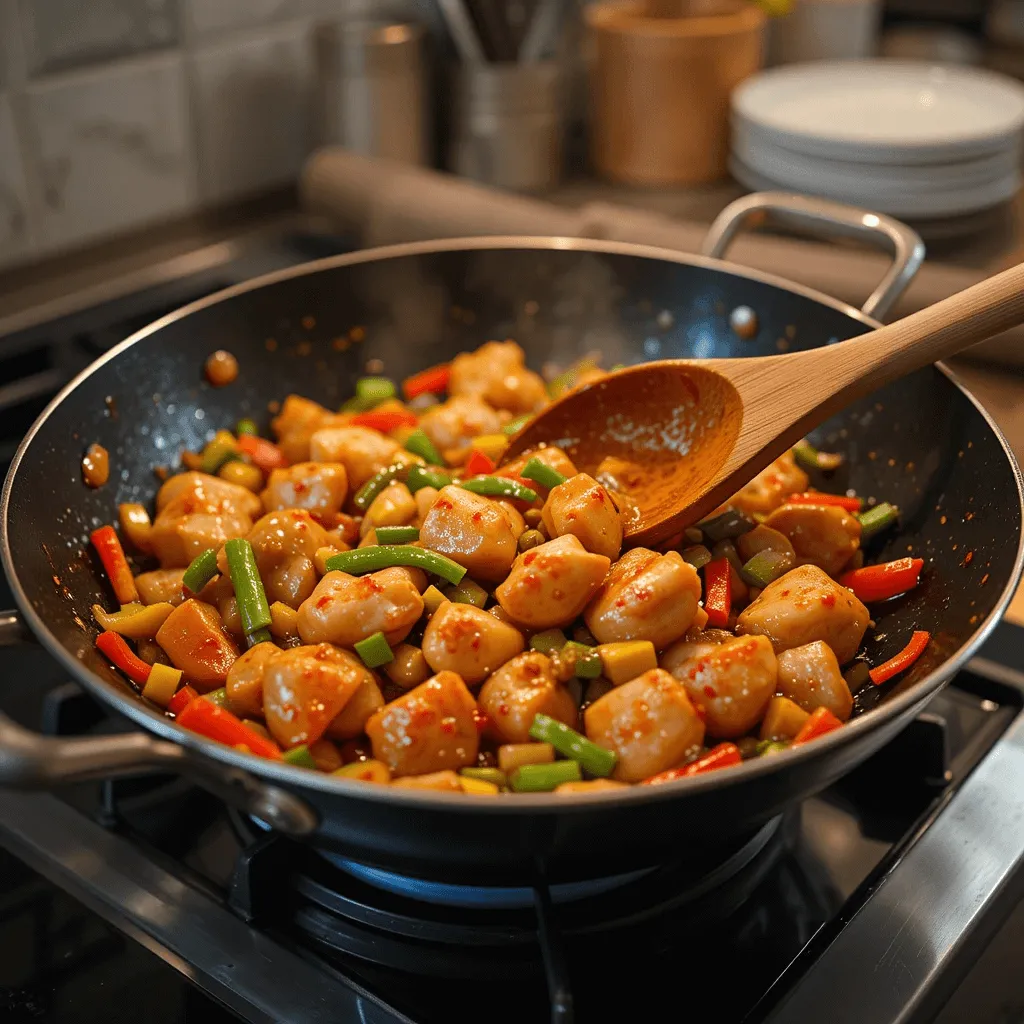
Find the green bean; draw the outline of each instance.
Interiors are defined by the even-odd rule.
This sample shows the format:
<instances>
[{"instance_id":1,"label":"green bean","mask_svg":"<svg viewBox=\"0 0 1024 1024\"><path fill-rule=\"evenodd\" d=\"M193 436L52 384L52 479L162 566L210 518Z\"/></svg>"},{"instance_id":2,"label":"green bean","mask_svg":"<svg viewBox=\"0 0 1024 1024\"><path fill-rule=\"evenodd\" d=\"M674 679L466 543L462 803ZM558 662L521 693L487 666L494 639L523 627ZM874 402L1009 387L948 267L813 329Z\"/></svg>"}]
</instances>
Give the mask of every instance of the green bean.
<instances>
[{"instance_id":1,"label":"green bean","mask_svg":"<svg viewBox=\"0 0 1024 1024\"><path fill-rule=\"evenodd\" d=\"M443 593L452 602L469 604L481 609L486 605L489 595L485 589L467 577L455 586L445 588Z\"/></svg>"},{"instance_id":2,"label":"green bean","mask_svg":"<svg viewBox=\"0 0 1024 1024\"><path fill-rule=\"evenodd\" d=\"M182 581L184 587L193 594L197 594L218 574L216 551L210 548L198 555L189 565L185 572Z\"/></svg>"},{"instance_id":3,"label":"green bean","mask_svg":"<svg viewBox=\"0 0 1024 1024\"><path fill-rule=\"evenodd\" d=\"M444 465L443 459L436 447L425 432L421 429L417 428L405 439L404 446L406 450L425 459L429 463L433 465Z\"/></svg>"},{"instance_id":4,"label":"green bean","mask_svg":"<svg viewBox=\"0 0 1024 1024\"><path fill-rule=\"evenodd\" d=\"M568 478L538 458L533 456L526 464L519 475L523 478L531 480L548 489L553 488L565 482Z\"/></svg>"},{"instance_id":5,"label":"green bean","mask_svg":"<svg viewBox=\"0 0 1024 1024\"><path fill-rule=\"evenodd\" d=\"M861 543L897 522L899 510L887 502L882 502L856 516L861 526Z\"/></svg>"},{"instance_id":6,"label":"green bean","mask_svg":"<svg viewBox=\"0 0 1024 1024\"><path fill-rule=\"evenodd\" d=\"M591 775L602 777L606 777L613 772L617 759L615 753L594 743L563 723L544 714L537 714L529 730L530 737L538 741L550 743L559 753L577 763Z\"/></svg>"},{"instance_id":7,"label":"green bean","mask_svg":"<svg viewBox=\"0 0 1024 1024\"><path fill-rule=\"evenodd\" d=\"M325 566L328 571L338 570L354 575L362 575L393 566L416 566L453 584L460 583L467 570L450 559L436 552L410 545L376 545L341 552L328 558Z\"/></svg>"},{"instance_id":8,"label":"green bean","mask_svg":"<svg viewBox=\"0 0 1024 1024\"><path fill-rule=\"evenodd\" d=\"M368 480L356 493L352 500L357 508L365 512L376 498L390 483L401 475L405 467L398 465L392 465L380 471Z\"/></svg>"},{"instance_id":9,"label":"green bean","mask_svg":"<svg viewBox=\"0 0 1024 1024\"><path fill-rule=\"evenodd\" d=\"M512 479L494 476L481 475L460 482L459 487L483 496L512 498L530 503L537 501L538 497L537 492Z\"/></svg>"},{"instance_id":10,"label":"green bean","mask_svg":"<svg viewBox=\"0 0 1024 1024\"><path fill-rule=\"evenodd\" d=\"M574 675L579 678L586 679L596 678L602 674L602 663L600 655L596 649L574 641L568 641L562 648L560 652L562 657L571 656L574 666Z\"/></svg>"},{"instance_id":11,"label":"green bean","mask_svg":"<svg viewBox=\"0 0 1024 1024\"><path fill-rule=\"evenodd\" d=\"M797 443L792 449L795 460L804 470L813 471L817 470L832 471L839 468L844 460L842 455L831 453L821 452L805 439Z\"/></svg>"},{"instance_id":12,"label":"green bean","mask_svg":"<svg viewBox=\"0 0 1024 1024\"><path fill-rule=\"evenodd\" d=\"M353 645L356 652L360 657L367 668L373 669L388 663L394 659L393 652L383 632L379 631Z\"/></svg>"},{"instance_id":13,"label":"green bean","mask_svg":"<svg viewBox=\"0 0 1024 1024\"><path fill-rule=\"evenodd\" d=\"M432 487L438 490L453 483L449 474L417 465L413 465L409 469L406 483L409 490L413 493L425 487Z\"/></svg>"},{"instance_id":14,"label":"green bean","mask_svg":"<svg viewBox=\"0 0 1024 1024\"><path fill-rule=\"evenodd\" d=\"M375 528L375 536L378 544L407 544L418 539L419 531L417 527L409 525L402 526L380 526Z\"/></svg>"},{"instance_id":15,"label":"green bean","mask_svg":"<svg viewBox=\"0 0 1024 1024\"><path fill-rule=\"evenodd\" d=\"M460 769L459 774L469 778L473 778L488 782L498 786L503 789L507 787L507 777L505 773L498 768L490 767L467 767Z\"/></svg>"},{"instance_id":16,"label":"green bean","mask_svg":"<svg viewBox=\"0 0 1024 1024\"><path fill-rule=\"evenodd\" d=\"M565 760L542 764L523 765L513 771L509 778L510 788L516 792L550 792L563 783L583 780L580 766L576 761Z\"/></svg>"},{"instance_id":17,"label":"green bean","mask_svg":"<svg viewBox=\"0 0 1024 1024\"><path fill-rule=\"evenodd\" d=\"M263 627L246 636L248 648L264 642L273 642L272 635L267 627Z\"/></svg>"},{"instance_id":18,"label":"green bean","mask_svg":"<svg viewBox=\"0 0 1024 1024\"><path fill-rule=\"evenodd\" d=\"M224 548L231 580L234 588L239 614L244 631L247 636L255 633L259 629L269 626L272 620L263 584L258 571L252 545L245 539L236 538L227 541Z\"/></svg>"}]
</instances>

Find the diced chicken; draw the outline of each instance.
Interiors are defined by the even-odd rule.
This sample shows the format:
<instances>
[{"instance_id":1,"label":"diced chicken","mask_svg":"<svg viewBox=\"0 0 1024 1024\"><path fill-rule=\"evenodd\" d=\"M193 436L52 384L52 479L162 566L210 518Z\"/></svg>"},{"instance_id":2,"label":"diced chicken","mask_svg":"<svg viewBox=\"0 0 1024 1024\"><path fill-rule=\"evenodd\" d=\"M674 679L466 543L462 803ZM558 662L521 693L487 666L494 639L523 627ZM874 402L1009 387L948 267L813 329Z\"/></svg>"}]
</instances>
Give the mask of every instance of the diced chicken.
<instances>
[{"instance_id":1,"label":"diced chicken","mask_svg":"<svg viewBox=\"0 0 1024 1024\"><path fill-rule=\"evenodd\" d=\"M792 451L787 451L758 474L727 503L732 506L748 514L759 513L766 514L771 512L782 504L785 498L794 493L806 491L810 477L796 464Z\"/></svg>"},{"instance_id":2,"label":"diced chicken","mask_svg":"<svg viewBox=\"0 0 1024 1024\"><path fill-rule=\"evenodd\" d=\"M443 671L384 707L367 721L365 731L371 741L374 757L387 764L394 775L420 775L472 765L476 762L479 740L475 716L476 703L462 679L455 672Z\"/></svg>"},{"instance_id":3,"label":"diced chicken","mask_svg":"<svg viewBox=\"0 0 1024 1024\"><path fill-rule=\"evenodd\" d=\"M793 504L784 504L769 515L764 525L785 535L793 545L798 563L817 565L832 576L841 572L859 547L861 528L859 521L847 511L837 506Z\"/></svg>"},{"instance_id":4,"label":"diced chicken","mask_svg":"<svg viewBox=\"0 0 1024 1024\"><path fill-rule=\"evenodd\" d=\"M180 503L175 515L203 512L226 514L237 514L251 518L260 514L261 505L258 497L244 487L201 472L186 472L169 477L161 486L156 497L156 509L159 514L173 504Z\"/></svg>"},{"instance_id":5,"label":"diced chicken","mask_svg":"<svg viewBox=\"0 0 1024 1024\"><path fill-rule=\"evenodd\" d=\"M395 480L385 487L368 508L360 528L360 533L362 537L378 526L407 525L416 518L417 512L416 502L405 483Z\"/></svg>"},{"instance_id":6,"label":"diced chicken","mask_svg":"<svg viewBox=\"0 0 1024 1024\"><path fill-rule=\"evenodd\" d=\"M684 635L695 618L701 593L701 584L695 570L675 551L662 555L639 546L628 551L612 567L603 585L584 612L586 625L601 644L629 640L650 640L659 651Z\"/></svg>"},{"instance_id":7,"label":"diced chicken","mask_svg":"<svg viewBox=\"0 0 1024 1024\"><path fill-rule=\"evenodd\" d=\"M422 650L428 664L434 672L448 671L457 672L469 686L480 683L507 661L522 652L526 642L518 630L473 605L448 601L444 603L431 617L424 632Z\"/></svg>"},{"instance_id":8,"label":"diced chicken","mask_svg":"<svg viewBox=\"0 0 1024 1024\"><path fill-rule=\"evenodd\" d=\"M763 636L740 637L718 645L700 645L703 649L696 657L682 661L673 661L672 674L686 689L692 701L704 709L707 734L718 739L734 738L744 735L759 722L776 690L777 672L776 658L770 642Z\"/></svg>"},{"instance_id":9,"label":"diced chicken","mask_svg":"<svg viewBox=\"0 0 1024 1024\"><path fill-rule=\"evenodd\" d=\"M278 445L290 463L301 463L310 460L310 439L316 431L330 426L343 425L347 417L335 414L317 403L297 395L288 395L285 400L279 413L271 422L271 428L278 440Z\"/></svg>"},{"instance_id":10,"label":"diced chicken","mask_svg":"<svg viewBox=\"0 0 1024 1024\"><path fill-rule=\"evenodd\" d=\"M495 592L499 604L509 617L518 623L534 631L569 624L580 614L600 588L611 564L606 556L588 552L575 536L567 535L542 544L525 552L517 558L508 576Z\"/></svg>"},{"instance_id":11,"label":"diced chicken","mask_svg":"<svg viewBox=\"0 0 1024 1024\"><path fill-rule=\"evenodd\" d=\"M511 475L518 475L530 459L534 458L567 477L572 477L577 475L579 471L565 452L560 448L553 446L549 446L528 453L502 465L502 472Z\"/></svg>"},{"instance_id":12,"label":"diced chicken","mask_svg":"<svg viewBox=\"0 0 1024 1024\"><path fill-rule=\"evenodd\" d=\"M248 718L263 717L263 687L265 670L270 661L282 653L281 649L272 643L265 642L257 644L242 654L233 664L228 672L225 684L230 710L239 717Z\"/></svg>"},{"instance_id":13,"label":"diced chicken","mask_svg":"<svg viewBox=\"0 0 1024 1024\"><path fill-rule=\"evenodd\" d=\"M338 571L330 572L322 578L311 595L303 602L298 611L298 631L303 642L308 644L326 642L349 647L379 631L383 631L390 645L395 645L405 638L422 614L423 600L408 571L395 566L360 578Z\"/></svg>"},{"instance_id":14,"label":"diced chicken","mask_svg":"<svg viewBox=\"0 0 1024 1024\"><path fill-rule=\"evenodd\" d=\"M682 681L684 674L694 664L702 658L714 651L721 643L734 639L730 633L725 641L705 641L699 638L695 640L681 640L671 645L658 659L658 666L670 672L677 680Z\"/></svg>"},{"instance_id":15,"label":"diced chicken","mask_svg":"<svg viewBox=\"0 0 1024 1024\"><path fill-rule=\"evenodd\" d=\"M397 442L373 429L357 426L336 426L319 429L310 438L310 459L315 462L330 462L344 464L350 488L357 490L376 473L390 465L401 447Z\"/></svg>"},{"instance_id":16,"label":"diced chicken","mask_svg":"<svg viewBox=\"0 0 1024 1024\"><path fill-rule=\"evenodd\" d=\"M788 538L777 530L760 523L752 530L748 531L736 538L735 545L741 559L745 562L762 551L768 550L783 554L792 559L792 564L796 565L796 554L792 544Z\"/></svg>"},{"instance_id":17,"label":"diced chicken","mask_svg":"<svg viewBox=\"0 0 1024 1024\"><path fill-rule=\"evenodd\" d=\"M376 678L369 672L369 678L365 679L341 711L328 725L326 734L334 739L343 740L354 739L362 734L366 723L371 716L384 707L385 702Z\"/></svg>"},{"instance_id":18,"label":"diced chicken","mask_svg":"<svg viewBox=\"0 0 1024 1024\"><path fill-rule=\"evenodd\" d=\"M698 752L704 740L704 726L684 687L663 669L652 669L633 680L615 688L589 706L584 715L586 736L596 743L616 753L618 759L612 777L623 782L637 782L679 764Z\"/></svg>"},{"instance_id":19,"label":"diced chicken","mask_svg":"<svg viewBox=\"0 0 1024 1024\"><path fill-rule=\"evenodd\" d=\"M174 666L181 670L189 682L202 694L224 686L230 668L239 655L239 650L224 630L217 609L194 598L180 604L163 623L155 638Z\"/></svg>"},{"instance_id":20,"label":"diced chicken","mask_svg":"<svg viewBox=\"0 0 1024 1024\"><path fill-rule=\"evenodd\" d=\"M324 515L332 515L340 512L348 492L348 478L344 464L329 462L303 462L281 469L271 471L266 487L259 495L266 511L300 508Z\"/></svg>"},{"instance_id":21,"label":"diced chicken","mask_svg":"<svg viewBox=\"0 0 1024 1024\"><path fill-rule=\"evenodd\" d=\"M147 605L166 602L176 605L180 604L184 599L183 582L184 568L155 570L140 574L134 578L142 603Z\"/></svg>"},{"instance_id":22,"label":"diced chicken","mask_svg":"<svg viewBox=\"0 0 1024 1024\"><path fill-rule=\"evenodd\" d=\"M500 580L507 575L517 553L517 540L526 527L522 516L509 504L481 496L455 486L443 487L421 524L419 539L423 546L446 555L467 569L472 576L482 580Z\"/></svg>"},{"instance_id":23,"label":"diced chicken","mask_svg":"<svg viewBox=\"0 0 1024 1024\"><path fill-rule=\"evenodd\" d=\"M417 513L416 519L417 525L421 525L440 492L436 488L425 486L418 489L414 495L414 500L416 505Z\"/></svg>"},{"instance_id":24,"label":"diced chicken","mask_svg":"<svg viewBox=\"0 0 1024 1024\"><path fill-rule=\"evenodd\" d=\"M501 418L493 408L476 396L457 396L427 410L420 419L420 426L440 450L458 450L468 447L473 437L499 432L502 425Z\"/></svg>"},{"instance_id":25,"label":"diced chicken","mask_svg":"<svg viewBox=\"0 0 1024 1024\"><path fill-rule=\"evenodd\" d=\"M542 521L550 537L557 537L569 534L576 536L588 551L606 556L611 560L617 559L621 550L623 530L621 517L605 488L587 474L579 473L550 491L542 511Z\"/></svg>"},{"instance_id":26,"label":"diced chicken","mask_svg":"<svg viewBox=\"0 0 1024 1024\"><path fill-rule=\"evenodd\" d=\"M494 408L507 410L514 413L532 412L541 407L547 400L546 388L541 377L525 367L523 350L513 341L489 341L473 352L458 354L451 364L450 394L454 396L477 396Z\"/></svg>"},{"instance_id":27,"label":"diced chicken","mask_svg":"<svg viewBox=\"0 0 1024 1024\"><path fill-rule=\"evenodd\" d=\"M849 718L853 707L853 699L848 686L842 675L836 656L826 643L819 641L782 652L778 657L778 691L808 712L824 706L843 722Z\"/></svg>"},{"instance_id":28,"label":"diced chicken","mask_svg":"<svg viewBox=\"0 0 1024 1024\"><path fill-rule=\"evenodd\" d=\"M530 743L529 731L536 714L544 714L576 729L578 716L576 703L571 694L555 678L550 659L540 652L530 651L510 660L487 679L479 693L479 703L489 717L502 742L507 743Z\"/></svg>"},{"instance_id":29,"label":"diced chicken","mask_svg":"<svg viewBox=\"0 0 1024 1024\"><path fill-rule=\"evenodd\" d=\"M826 642L842 665L854 657L870 621L868 609L847 589L840 586L818 567L806 565L795 568L770 584L738 617L736 631L741 634L768 636L776 653L820 641Z\"/></svg>"},{"instance_id":30,"label":"diced chicken","mask_svg":"<svg viewBox=\"0 0 1024 1024\"><path fill-rule=\"evenodd\" d=\"M372 674L355 655L326 643L283 650L264 667L263 706L267 728L278 743L287 748L319 740L329 725L365 683L373 680Z\"/></svg>"},{"instance_id":31,"label":"diced chicken","mask_svg":"<svg viewBox=\"0 0 1024 1024\"><path fill-rule=\"evenodd\" d=\"M281 602L296 610L306 598L313 592L318 578L315 566L315 560L303 555L294 555L273 565L261 573L269 603Z\"/></svg>"},{"instance_id":32,"label":"diced chicken","mask_svg":"<svg viewBox=\"0 0 1024 1024\"><path fill-rule=\"evenodd\" d=\"M216 606L224 629L238 645L244 646L245 640L245 633L238 608L236 596L232 593L218 602Z\"/></svg>"}]
</instances>

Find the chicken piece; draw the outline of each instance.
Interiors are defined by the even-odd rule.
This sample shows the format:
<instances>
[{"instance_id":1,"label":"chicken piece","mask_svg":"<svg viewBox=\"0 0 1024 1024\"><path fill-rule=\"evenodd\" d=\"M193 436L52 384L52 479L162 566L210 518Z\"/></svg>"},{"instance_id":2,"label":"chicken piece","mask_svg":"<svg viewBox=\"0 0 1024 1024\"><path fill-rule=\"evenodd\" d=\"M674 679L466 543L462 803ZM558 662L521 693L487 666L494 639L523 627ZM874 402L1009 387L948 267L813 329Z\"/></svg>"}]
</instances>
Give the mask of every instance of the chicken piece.
<instances>
[{"instance_id":1,"label":"chicken piece","mask_svg":"<svg viewBox=\"0 0 1024 1024\"><path fill-rule=\"evenodd\" d=\"M513 341L489 341L473 352L460 354L452 361L449 393L453 396L476 396L494 408L507 410L516 414L534 412L547 402L547 392L542 377L525 367L523 350Z\"/></svg>"},{"instance_id":2,"label":"chicken piece","mask_svg":"<svg viewBox=\"0 0 1024 1024\"><path fill-rule=\"evenodd\" d=\"M778 657L778 692L809 712L824 706L842 721L849 720L853 706L853 698L846 682L842 675L836 656L828 645L821 640L782 652Z\"/></svg>"},{"instance_id":3,"label":"chicken piece","mask_svg":"<svg viewBox=\"0 0 1024 1024\"><path fill-rule=\"evenodd\" d=\"M344 464L329 462L303 462L281 469L271 471L266 487L259 496L266 511L299 508L325 515L332 515L340 512L348 492L348 478Z\"/></svg>"},{"instance_id":4,"label":"chicken piece","mask_svg":"<svg viewBox=\"0 0 1024 1024\"><path fill-rule=\"evenodd\" d=\"M387 485L373 501L367 510L360 527L360 536L365 537L370 531L378 526L407 525L416 518L417 512L416 502L405 484L396 480Z\"/></svg>"},{"instance_id":5,"label":"chicken piece","mask_svg":"<svg viewBox=\"0 0 1024 1024\"><path fill-rule=\"evenodd\" d=\"M618 759L612 777L623 782L637 782L675 766L696 754L703 743L705 728L685 689L672 675L661 669L652 669L633 680L615 688L589 706L584 715L586 736L592 741L616 753Z\"/></svg>"},{"instance_id":6,"label":"chicken piece","mask_svg":"<svg viewBox=\"0 0 1024 1024\"><path fill-rule=\"evenodd\" d=\"M375 678L355 655L326 643L284 650L268 661L264 669L263 690L263 709L267 727L274 739L285 748L311 743L321 738L326 729L365 683Z\"/></svg>"},{"instance_id":7,"label":"chicken piece","mask_svg":"<svg viewBox=\"0 0 1024 1024\"><path fill-rule=\"evenodd\" d=\"M335 414L317 403L296 395L288 395L280 412L271 422L271 428L278 440L278 445L287 460L291 463L302 463L310 460L310 440L315 431L331 426L342 425L349 420L347 416Z\"/></svg>"},{"instance_id":8,"label":"chicken piece","mask_svg":"<svg viewBox=\"0 0 1024 1024\"><path fill-rule=\"evenodd\" d=\"M496 590L495 595L501 607L512 620L532 630L538 630L567 625L577 618L600 588L612 563L606 556L588 552L574 535L569 534L539 545L525 552L517 558L508 576Z\"/></svg>"},{"instance_id":9,"label":"chicken piece","mask_svg":"<svg viewBox=\"0 0 1024 1024\"><path fill-rule=\"evenodd\" d=\"M788 538L793 546L798 564L814 564L833 576L839 574L859 548L861 525L855 517L841 507L822 505L784 504L768 517L764 525L778 531Z\"/></svg>"},{"instance_id":10,"label":"chicken piece","mask_svg":"<svg viewBox=\"0 0 1024 1024\"><path fill-rule=\"evenodd\" d=\"M605 488L587 474L580 473L551 489L542 510L542 521L548 533L552 538L570 534L576 536L587 550L614 560L618 558L622 543L623 529L621 517Z\"/></svg>"},{"instance_id":11,"label":"chicken piece","mask_svg":"<svg viewBox=\"0 0 1024 1024\"><path fill-rule=\"evenodd\" d=\"M263 641L243 653L233 664L228 672L225 684L229 709L238 716L244 718L260 718L263 714L263 686L265 670L270 661L282 653L281 649L273 643Z\"/></svg>"},{"instance_id":12,"label":"chicken piece","mask_svg":"<svg viewBox=\"0 0 1024 1024\"><path fill-rule=\"evenodd\" d=\"M261 505L258 497L244 487L201 472L185 472L170 477L161 485L156 497L156 508L158 515L174 503L182 505L175 514L180 515L195 512L205 512L223 514L238 514L252 518L260 514Z\"/></svg>"},{"instance_id":13,"label":"chicken piece","mask_svg":"<svg viewBox=\"0 0 1024 1024\"><path fill-rule=\"evenodd\" d=\"M427 663L434 672L449 671L457 672L469 687L480 683L507 661L522 652L526 642L518 630L473 605L448 601L442 604L431 617L425 629L421 647Z\"/></svg>"},{"instance_id":14,"label":"chicken piece","mask_svg":"<svg viewBox=\"0 0 1024 1024\"><path fill-rule=\"evenodd\" d=\"M706 732L715 739L727 739L742 736L761 720L776 690L777 662L770 642L764 636L735 638L723 644L709 645L694 659L673 663L672 675L683 685L694 704L704 709Z\"/></svg>"},{"instance_id":15,"label":"chicken piece","mask_svg":"<svg viewBox=\"0 0 1024 1024\"><path fill-rule=\"evenodd\" d=\"M386 763L395 776L420 775L472 765L476 762L479 740L476 718L476 703L462 679L455 672L443 671L395 700L373 715L366 723L365 731L371 742L374 758Z\"/></svg>"},{"instance_id":16,"label":"chicken piece","mask_svg":"<svg viewBox=\"0 0 1024 1024\"><path fill-rule=\"evenodd\" d=\"M628 551L612 567L603 585L584 612L586 625L601 644L629 640L650 640L659 651L684 635L695 618L701 593L701 584L696 572L675 550L662 555L639 546Z\"/></svg>"},{"instance_id":17,"label":"chicken piece","mask_svg":"<svg viewBox=\"0 0 1024 1024\"><path fill-rule=\"evenodd\" d=\"M530 651L513 658L489 677L481 689L478 698L480 705L488 715L502 743L528 743L531 739L529 731L536 714L544 714L576 729L578 716L576 702L567 689L556 681L550 659L540 652Z\"/></svg>"},{"instance_id":18,"label":"chicken piece","mask_svg":"<svg viewBox=\"0 0 1024 1024\"><path fill-rule=\"evenodd\" d=\"M376 678L370 672L370 678L365 679L341 711L328 725L325 735L338 740L350 740L362 735L367 720L384 706L385 702Z\"/></svg>"},{"instance_id":19,"label":"chicken piece","mask_svg":"<svg viewBox=\"0 0 1024 1024\"><path fill-rule=\"evenodd\" d=\"M185 568L163 569L142 573L135 577L136 586L142 603L146 605L167 602L176 606L184 601L183 579Z\"/></svg>"},{"instance_id":20,"label":"chicken piece","mask_svg":"<svg viewBox=\"0 0 1024 1024\"><path fill-rule=\"evenodd\" d=\"M738 554L744 563L761 551L770 550L787 556L792 559L792 565L796 564L796 554L792 544L786 536L775 529L759 524L752 530L748 531L736 538L735 543Z\"/></svg>"},{"instance_id":21,"label":"chicken piece","mask_svg":"<svg viewBox=\"0 0 1024 1024\"><path fill-rule=\"evenodd\" d=\"M827 643L841 665L854 658L870 620L869 611L852 592L838 584L817 566L805 565L793 569L764 588L759 596L738 617L736 628L738 634L767 636L777 653L819 641Z\"/></svg>"},{"instance_id":22,"label":"chicken piece","mask_svg":"<svg viewBox=\"0 0 1024 1024\"><path fill-rule=\"evenodd\" d=\"M658 666L671 673L677 680L682 681L685 674L692 665L715 650L720 645L721 641L705 641L699 638L695 640L685 639L678 641L665 650L658 660ZM727 640L735 639L730 633Z\"/></svg>"},{"instance_id":23,"label":"chicken piece","mask_svg":"<svg viewBox=\"0 0 1024 1024\"><path fill-rule=\"evenodd\" d=\"M356 577L337 571L328 572L298 609L298 632L305 644L328 642L348 648L379 631L383 632L392 646L404 640L421 615L424 607L423 600L408 571L394 566L366 576Z\"/></svg>"},{"instance_id":24,"label":"chicken piece","mask_svg":"<svg viewBox=\"0 0 1024 1024\"><path fill-rule=\"evenodd\" d=\"M578 475L579 471L562 449L553 445L528 453L502 465L502 473L517 476L531 458L535 458L568 478Z\"/></svg>"},{"instance_id":25,"label":"chicken piece","mask_svg":"<svg viewBox=\"0 0 1024 1024\"><path fill-rule=\"evenodd\" d=\"M155 639L167 655L173 665L182 671L188 681L199 692L204 693L220 688L225 684L228 672L239 655L239 650L224 630L217 610L210 605L190 598L174 609L157 632Z\"/></svg>"},{"instance_id":26,"label":"chicken piece","mask_svg":"<svg viewBox=\"0 0 1024 1024\"><path fill-rule=\"evenodd\" d=\"M373 429L357 426L335 426L317 430L310 438L310 459L315 462L330 462L344 465L350 487L355 491L379 471L390 465L401 447L397 442Z\"/></svg>"},{"instance_id":27,"label":"chicken piece","mask_svg":"<svg viewBox=\"0 0 1024 1024\"><path fill-rule=\"evenodd\" d=\"M810 478L796 463L792 451L787 451L762 471L735 495L727 504L750 515L756 513L767 514L779 507L790 494L806 491Z\"/></svg>"},{"instance_id":28,"label":"chicken piece","mask_svg":"<svg viewBox=\"0 0 1024 1024\"><path fill-rule=\"evenodd\" d=\"M298 609L314 590L318 579L315 563L315 559L302 555L294 555L271 566L261 573L267 598L270 603L283 603L293 609Z\"/></svg>"},{"instance_id":29,"label":"chicken piece","mask_svg":"<svg viewBox=\"0 0 1024 1024\"><path fill-rule=\"evenodd\" d=\"M420 419L420 425L437 448L443 451L449 449L460 450L468 447L473 437L501 432L502 421L497 412L476 396L459 396L451 398L442 404L429 408Z\"/></svg>"},{"instance_id":30,"label":"chicken piece","mask_svg":"<svg viewBox=\"0 0 1024 1024\"><path fill-rule=\"evenodd\" d=\"M442 488L423 521L418 538L424 547L446 555L467 569L474 578L487 581L503 579L508 573L516 556L518 538L525 528L523 516L509 504L493 500L452 485Z\"/></svg>"},{"instance_id":31,"label":"chicken piece","mask_svg":"<svg viewBox=\"0 0 1024 1024\"><path fill-rule=\"evenodd\" d=\"M245 634L236 598L233 593L218 602L216 606L224 629L241 648L245 646Z\"/></svg>"},{"instance_id":32,"label":"chicken piece","mask_svg":"<svg viewBox=\"0 0 1024 1024\"><path fill-rule=\"evenodd\" d=\"M435 488L428 486L418 488L413 497L416 505L417 513L415 522L417 526L421 526L422 523L440 492Z\"/></svg>"}]
</instances>

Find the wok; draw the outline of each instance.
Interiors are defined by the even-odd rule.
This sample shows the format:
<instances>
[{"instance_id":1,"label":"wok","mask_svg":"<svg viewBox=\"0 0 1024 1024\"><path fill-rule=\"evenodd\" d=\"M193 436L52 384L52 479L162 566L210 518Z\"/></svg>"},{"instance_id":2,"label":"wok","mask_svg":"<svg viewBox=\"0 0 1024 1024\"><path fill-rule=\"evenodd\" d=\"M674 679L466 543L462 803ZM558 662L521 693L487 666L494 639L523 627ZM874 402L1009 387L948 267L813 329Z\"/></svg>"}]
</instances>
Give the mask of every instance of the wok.
<instances>
[{"instance_id":1,"label":"wok","mask_svg":"<svg viewBox=\"0 0 1024 1024\"><path fill-rule=\"evenodd\" d=\"M1000 431L946 368L932 366L872 395L817 430L816 441L849 457L829 486L889 500L902 508L901 529L868 551L872 559L920 554L928 566L921 588L878 608L865 647L872 662L895 654L915 628L931 630L934 644L903 680L859 697L855 716L845 728L800 749L668 785L565 797L543 794L489 800L371 786L253 758L191 734L143 703L94 650L90 605L111 600L86 543L90 529L113 518L117 501L150 501L156 486L153 470L245 414L266 425L268 403L294 391L336 407L373 359L395 378L446 359L489 338L515 337L534 366L601 348L609 364L659 357L755 356L834 343L872 329L921 262L921 241L899 223L839 206L773 195L747 198L725 212L714 227L706 249L717 257L750 213L788 215L819 231L824 225L867 234L896 249L897 261L863 312L796 285L711 258L620 244L560 239L475 239L398 246L327 259L262 278L192 304L130 337L71 382L40 416L16 455L2 495L2 558L20 610L0 619L5 642L30 631L90 693L141 727L125 734L75 739L41 738L4 720L0 726L0 785L32 788L146 770L185 773L265 823L368 865L450 883L527 884L542 869L551 881L579 880L628 871L735 840L851 769L891 739L974 652L1005 609L1021 574L1022 509L1020 473ZM214 348L227 348L241 360L240 378L217 391L202 380L203 361ZM111 451L112 479L96 492L81 484L81 453L93 441ZM744 341L729 327L730 312L748 306L757 316L757 336Z\"/></svg>"}]
</instances>

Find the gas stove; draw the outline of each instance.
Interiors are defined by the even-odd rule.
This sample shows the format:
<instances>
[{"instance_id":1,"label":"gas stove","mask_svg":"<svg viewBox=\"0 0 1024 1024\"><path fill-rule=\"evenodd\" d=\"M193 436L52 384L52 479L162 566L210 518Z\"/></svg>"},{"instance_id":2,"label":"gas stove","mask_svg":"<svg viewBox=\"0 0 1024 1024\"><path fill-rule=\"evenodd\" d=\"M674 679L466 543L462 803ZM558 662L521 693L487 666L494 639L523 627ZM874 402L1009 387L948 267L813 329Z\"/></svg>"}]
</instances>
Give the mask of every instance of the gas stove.
<instances>
[{"instance_id":1,"label":"gas stove","mask_svg":"<svg viewBox=\"0 0 1024 1024\"><path fill-rule=\"evenodd\" d=\"M434 885L320 854L241 817L182 779L159 777L78 785L54 794L0 792L0 1003L11 1020L96 1021L142 1016L150 1024L194 1020L440 1024L651 1019L666 1006L713 1008L717 1021L782 1024L991 1021L1000 1024L1024 1021L1024 987L1016 972L992 971L1017 924L1024 849L1024 630L1003 623L975 659L892 744L842 781L742 840L723 844L713 835L695 835L689 848L669 851L658 869L579 885L508 890ZM0 364L9 382L0 388L0 461L8 457L28 422L64 379L125 334L170 308L252 274L346 248L345 240L296 230L187 275L0 336ZM41 649L0 650L0 711L52 735L80 735L128 728L67 679Z\"/></svg>"}]
</instances>

